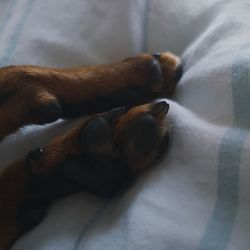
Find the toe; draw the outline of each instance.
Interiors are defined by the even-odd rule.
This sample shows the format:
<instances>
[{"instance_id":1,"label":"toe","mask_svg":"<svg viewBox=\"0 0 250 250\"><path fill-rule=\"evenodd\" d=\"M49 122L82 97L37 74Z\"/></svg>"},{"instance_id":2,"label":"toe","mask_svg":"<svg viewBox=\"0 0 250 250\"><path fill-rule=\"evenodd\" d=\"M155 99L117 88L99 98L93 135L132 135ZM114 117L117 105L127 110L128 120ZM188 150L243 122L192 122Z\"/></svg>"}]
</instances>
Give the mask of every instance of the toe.
<instances>
[{"instance_id":1,"label":"toe","mask_svg":"<svg viewBox=\"0 0 250 250\"><path fill-rule=\"evenodd\" d=\"M158 53L153 53L152 55L156 60L160 60L161 54L162 53L156 52Z\"/></svg>"}]
</instances>

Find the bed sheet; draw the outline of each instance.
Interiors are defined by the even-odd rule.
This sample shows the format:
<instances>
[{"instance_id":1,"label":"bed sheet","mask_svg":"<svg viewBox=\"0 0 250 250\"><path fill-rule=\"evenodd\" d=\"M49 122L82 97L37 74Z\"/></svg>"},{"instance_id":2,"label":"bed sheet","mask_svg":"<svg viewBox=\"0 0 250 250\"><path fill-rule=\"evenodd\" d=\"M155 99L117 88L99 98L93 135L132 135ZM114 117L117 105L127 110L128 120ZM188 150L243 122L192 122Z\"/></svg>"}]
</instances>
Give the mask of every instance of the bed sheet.
<instances>
[{"instance_id":1,"label":"bed sheet","mask_svg":"<svg viewBox=\"0 0 250 250\"><path fill-rule=\"evenodd\" d=\"M12 64L32 64L65 67L111 62L143 52L171 51L181 56L184 66L184 74L170 103L169 119L172 125L172 144L163 161L143 176L124 196L108 201L83 193L77 194L56 202L50 209L49 215L40 225L25 235L13 246L12 250L102 250L122 249L167 250L249 250L250 242L250 152L250 89L249 78L250 56L250 5L248 1L212 0L208 1L196 0L185 1L177 0L105 0L53 0L3 0L0 4L0 66ZM32 148L46 144L51 138L65 131L72 126L72 122L59 121L53 124L45 126L29 126L10 136L0 143L1 168L23 156Z\"/></svg>"}]
</instances>

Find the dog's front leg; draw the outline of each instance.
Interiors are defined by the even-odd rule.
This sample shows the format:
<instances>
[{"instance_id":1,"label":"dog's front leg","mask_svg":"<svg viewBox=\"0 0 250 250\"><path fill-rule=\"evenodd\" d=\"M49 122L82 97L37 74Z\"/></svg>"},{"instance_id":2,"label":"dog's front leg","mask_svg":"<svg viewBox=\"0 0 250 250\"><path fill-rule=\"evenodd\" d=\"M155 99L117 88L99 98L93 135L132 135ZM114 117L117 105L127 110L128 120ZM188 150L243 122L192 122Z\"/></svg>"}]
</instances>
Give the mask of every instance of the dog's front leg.
<instances>
[{"instance_id":1,"label":"dog's front leg","mask_svg":"<svg viewBox=\"0 0 250 250\"><path fill-rule=\"evenodd\" d=\"M54 121L61 117L70 117L106 111L115 107L122 106L129 108L133 106L147 102L158 97L168 97L173 91L181 71L179 66L180 62L178 58L170 53L163 53L158 55L144 54L115 63L106 65L99 65L87 67L70 69L58 69L29 66L18 66L8 67L0 69L0 139L6 135L13 132L20 127L29 124L42 124Z\"/></svg>"},{"instance_id":2,"label":"dog's front leg","mask_svg":"<svg viewBox=\"0 0 250 250\"><path fill-rule=\"evenodd\" d=\"M80 125L67 133L56 138L44 148L34 150L24 159L11 164L0 173L0 250L7 250L20 235L40 223L46 214L48 205L55 200L75 192L84 190L103 197L111 197L130 183L141 171L155 163L159 158L168 141L168 128L165 116L169 107L166 102L157 102L134 107L124 114L125 108L118 108L102 114L92 116L82 121Z\"/></svg>"}]
</instances>

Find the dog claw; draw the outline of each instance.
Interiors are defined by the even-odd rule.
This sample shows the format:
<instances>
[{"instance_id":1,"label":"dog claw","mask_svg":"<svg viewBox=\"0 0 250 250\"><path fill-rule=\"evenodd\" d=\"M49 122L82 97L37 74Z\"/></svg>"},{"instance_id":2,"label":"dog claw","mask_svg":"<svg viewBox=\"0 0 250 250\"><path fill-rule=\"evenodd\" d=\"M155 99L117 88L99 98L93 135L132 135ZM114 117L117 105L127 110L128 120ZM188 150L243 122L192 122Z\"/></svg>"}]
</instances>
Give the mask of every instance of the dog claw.
<instances>
[{"instance_id":1,"label":"dog claw","mask_svg":"<svg viewBox=\"0 0 250 250\"><path fill-rule=\"evenodd\" d=\"M153 53L152 55L156 60L160 60L161 54L162 53L157 52L159 53Z\"/></svg>"},{"instance_id":2,"label":"dog claw","mask_svg":"<svg viewBox=\"0 0 250 250\"><path fill-rule=\"evenodd\" d=\"M161 102L154 103L151 110L151 114L154 116L159 116L157 115L165 114L163 115L167 114L167 113L169 109L169 105L168 103L164 101L159 101Z\"/></svg>"},{"instance_id":3,"label":"dog claw","mask_svg":"<svg viewBox=\"0 0 250 250\"><path fill-rule=\"evenodd\" d=\"M150 83L154 84L153 85L158 83L161 79L162 77L162 73L161 66L159 62L159 61L154 59L152 62L151 66L150 79Z\"/></svg>"}]
</instances>

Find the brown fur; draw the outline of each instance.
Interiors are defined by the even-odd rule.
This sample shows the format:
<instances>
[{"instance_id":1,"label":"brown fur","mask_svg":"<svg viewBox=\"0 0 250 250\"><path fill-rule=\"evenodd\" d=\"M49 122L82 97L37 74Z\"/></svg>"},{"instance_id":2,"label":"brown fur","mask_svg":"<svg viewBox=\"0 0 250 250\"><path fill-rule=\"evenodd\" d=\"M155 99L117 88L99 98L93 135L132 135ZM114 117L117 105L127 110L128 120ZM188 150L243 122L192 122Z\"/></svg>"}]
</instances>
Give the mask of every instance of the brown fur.
<instances>
[{"instance_id":1,"label":"brown fur","mask_svg":"<svg viewBox=\"0 0 250 250\"><path fill-rule=\"evenodd\" d=\"M80 103L87 102L99 97L104 97L108 100L110 96L120 91L126 93L127 89L139 88L138 92L147 91L143 94L143 100L133 100L130 106L137 105L143 102L147 102L156 97L163 96L170 96L176 83L174 79L176 70L179 63L179 59L170 53L163 53L159 60L148 54L141 55L136 57L119 62L107 65L101 65L70 69L61 69L47 68L32 66L13 66L0 69L0 139L6 135L15 131L20 127L31 123L40 124L53 121L63 115L64 110L69 108L77 109ZM62 114L56 112L54 116L47 119L38 113L42 107L46 109L46 105L51 103L62 107ZM121 106L118 100L111 100L113 107ZM82 114L86 113L90 107L86 105L82 107ZM131 93L129 92L126 98L131 99ZM155 72L159 67L161 72ZM51 109L49 105L48 112ZM156 75L162 73L162 75Z\"/></svg>"},{"instance_id":2,"label":"brown fur","mask_svg":"<svg viewBox=\"0 0 250 250\"><path fill-rule=\"evenodd\" d=\"M160 96L169 96L173 91L175 84L175 73L180 60L170 53L164 53L156 60L153 56L146 54L108 65L101 65L71 69L56 69L31 66L11 66L0 69L0 139L16 130L20 127L31 123L40 124L53 121L62 116L64 111L69 106L76 108L82 102L94 100L100 96L110 97L120 91L125 91L131 87L139 87L144 91L145 99L141 100L137 99L127 106L132 106ZM165 106L156 112L153 104L146 104L131 109L125 114L115 119L115 123L111 125L114 136L111 142L111 146L109 152L106 144L99 146L95 153L102 157L119 157L128 164L134 174L153 164L157 158L162 137L166 134L167 130L164 126L164 116L167 111ZM23 201L30 195L28 185L30 176L25 159L14 163L0 172L0 250L7 250L19 235L23 233L17 220L17 214ZM106 114L93 115L88 119L84 120L81 126L75 128L64 135L55 139L45 147L42 158L31 162L31 171L35 174L46 178L58 165L69 157L81 155L81 146L79 142L79 135L89 120ZM133 129L133 122L146 115L152 117L157 125L159 136L153 150L146 154L135 153L136 147L131 140L130 133ZM46 118L46 111L51 109L45 105L52 103L56 108L62 109ZM88 113L89 106L83 106L83 113ZM120 104L119 100L113 104L115 108ZM119 151L112 146L113 144L117 146ZM152 64L158 65L152 69ZM160 68L160 72L155 72Z\"/></svg>"},{"instance_id":3,"label":"brown fur","mask_svg":"<svg viewBox=\"0 0 250 250\"><path fill-rule=\"evenodd\" d=\"M127 112L126 115L121 116L117 124L115 132L116 132L116 139L119 146L119 143L122 147L122 157L126 159L133 168L134 172L139 172L152 165L156 160L158 156L159 147L161 142L161 138L165 136L169 129L167 126L167 122L165 116L168 111L169 106L164 106L155 113L154 107L157 105L153 103L149 103L142 105L134 107ZM157 126L159 129L159 135L160 139L158 141L154 146L154 150L147 154L143 155L137 154L135 146L133 144L133 140L126 135L134 130L133 122L144 115L148 115L146 114L150 114L154 116Z\"/></svg>"},{"instance_id":4,"label":"brown fur","mask_svg":"<svg viewBox=\"0 0 250 250\"><path fill-rule=\"evenodd\" d=\"M0 250L7 249L12 244L17 237L23 233L17 220L17 214L24 200L29 198L30 192L28 185L30 176L25 159L24 159L9 166L1 172L0 179L0 197L1 201L0 210ZM47 178L59 164L69 157L75 156L81 154L80 144L78 138L81 130L89 120L90 120L97 116L95 115L87 119L79 126L73 129L66 134L56 138L44 148L42 159L31 163L32 167L31 170L33 174L38 175L42 178ZM134 159L127 153L130 149L131 146L130 141L126 141L127 138L123 134L125 130L133 130L133 125L131 128L131 123L138 118L152 111L153 104L146 104L134 108L119 118L114 127L115 133L115 143L120 144L124 146L119 153L124 161L127 161L132 171L136 174L140 171L149 166L156 155L157 148L147 156L143 155L138 158ZM156 117L159 127L163 121L163 116L161 120L157 117L162 114L158 114ZM103 155L102 152L98 151L98 155ZM46 193L42 193L43 200ZM49 195L54 192L51 189ZM110 152L111 156L114 152ZM35 195L39 197L39 193Z\"/></svg>"},{"instance_id":5,"label":"brown fur","mask_svg":"<svg viewBox=\"0 0 250 250\"><path fill-rule=\"evenodd\" d=\"M0 206L0 249L3 250L8 249L13 242L21 233L17 225L18 225L16 218L17 212L19 205L24 197L27 184L27 177L26 173L24 169L24 161L18 161L9 166L1 172L0 179L0 197L1 201Z\"/></svg>"}]
</instances>

